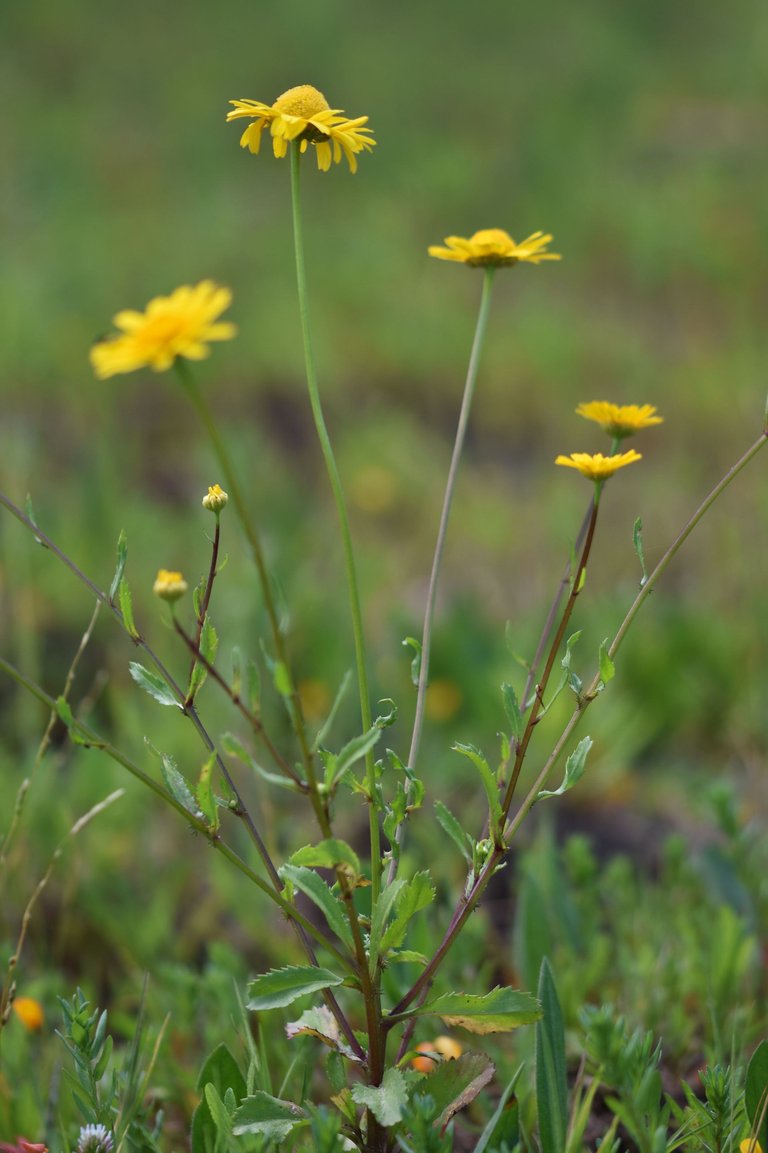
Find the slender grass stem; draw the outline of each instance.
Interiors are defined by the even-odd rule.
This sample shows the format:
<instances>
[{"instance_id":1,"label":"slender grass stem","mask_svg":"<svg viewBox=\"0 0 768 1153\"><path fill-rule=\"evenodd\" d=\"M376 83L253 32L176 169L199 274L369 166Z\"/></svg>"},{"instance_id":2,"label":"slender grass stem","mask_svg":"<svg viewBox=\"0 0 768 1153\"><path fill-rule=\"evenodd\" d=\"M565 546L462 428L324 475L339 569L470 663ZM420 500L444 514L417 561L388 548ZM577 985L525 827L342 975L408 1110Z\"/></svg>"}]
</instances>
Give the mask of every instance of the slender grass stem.
<instances>
[{"instance_id":1,"label":"slender grass stem","mask_svg":"<svg viewBox=\"0 0 768 1153\"><path fill-rule=\"evenodd\" d=\"M364 634L357 573L344 491L324 415L319 392L309 312L309 304L304 249L300 189L300 143L294 140L291 149L291 175L292 209L298 299L303 342L306 378L312 415L335 502L341 533L351 612L362 727L363 732L368 732L372 723ZM381 857L378 817L375 801L376 779L373 752L369 750L365 757L369 808L371 863L372 901L376 900L380 891Z\"/></svg>"},{"instance_id":2,"label":"slender grass stem","mask_svg":"<svg viewBox=\"0 0 768 1153\"><path fill-rule=\"evenodd\" d=\"M420 656L416 706L408 761L409 769L415 769L421 743L428 685L434 617L438 585L454 492L463 450L490 310L495 266L485 268L481 298L460 411L438 529L427 593ZM405 824L401 823L395 836L397 848L401 848L405 833ZM397 854L393 854L389 870L389 881L393 879L397 866Z\"/></svg>"}]
</instances>

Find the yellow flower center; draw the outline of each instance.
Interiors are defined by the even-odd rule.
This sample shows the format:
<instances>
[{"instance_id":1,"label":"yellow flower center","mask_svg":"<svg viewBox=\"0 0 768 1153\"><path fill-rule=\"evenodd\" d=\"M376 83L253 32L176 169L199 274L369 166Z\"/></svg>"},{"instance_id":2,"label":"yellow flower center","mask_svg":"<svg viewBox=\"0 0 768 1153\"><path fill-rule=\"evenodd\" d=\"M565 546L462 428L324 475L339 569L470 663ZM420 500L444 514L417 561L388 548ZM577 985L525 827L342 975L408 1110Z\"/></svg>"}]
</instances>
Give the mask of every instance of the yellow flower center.
<instances>
[{"instance_id":1,"label":"yellow flower center","mask_svg":"<svg viewBox=\"0 0 768 1153\"><path fill-rule=\"evenodd\" d=\"M311 85L301 85L292 88L280 95L273 105L273 109L281 113L309 120L320 112L328 111L330 107L324 95Z\"/></svg>"},{"instance_id":2,"label":"yellow flower center","mask_svg":"<svg viewBox=\"0 0 768 1153\"><path fill-rule=\"evenodd\" d=\"M139 335L142 341L151 346L169 344L185 331L185 318L176 314L167 314L150 318L143 326Z\"/></svg>"}]
</instances>

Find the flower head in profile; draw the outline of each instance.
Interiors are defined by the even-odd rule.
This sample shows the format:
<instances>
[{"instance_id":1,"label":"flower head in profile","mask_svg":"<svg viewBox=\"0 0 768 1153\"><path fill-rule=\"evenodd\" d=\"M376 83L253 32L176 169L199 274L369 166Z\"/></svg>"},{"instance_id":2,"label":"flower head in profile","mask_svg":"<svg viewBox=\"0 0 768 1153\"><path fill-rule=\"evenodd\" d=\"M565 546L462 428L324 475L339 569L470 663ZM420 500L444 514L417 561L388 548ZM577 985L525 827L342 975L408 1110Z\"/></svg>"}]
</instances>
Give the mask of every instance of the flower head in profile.
<instances>
[{"instance_id":1,"label":"flower head in profile","mask_svg":"<svg viewBox=\"0 0 768 1153\"><path fill-rule=\"evenodd\" d=\"M114 1146L113 1136L103 1124L89 1124L81 1128L76 1147L76 1153L112 1153Z\"/></svg>"},{"instance_id":2,"label":"flower head in profile","mask_svg":"<svg viewBox=\"0 0 768 1153\"><path fill-rule=\"evenodd\" d=\"M484 229L467 238L452 236L444 238L446 247L430 246L428 250L430 255L440 259L458 262L477 267L509 267L522 261L537 264L545 260L561 260L561 255L545 251L546 247L553 239L552 235L536 232L518 244L502 229Z\"/></svg>"},{"instance_id":3,"label":"flower head in profile","mask_svg":"<svg viewBox=\"0 0 768 1153\"><path fill-rule=\"evenodd\" d=\"M576 413L599 424L613 438L625 438L641 430L663 422L663 418L657 415L657 407L650 405L627 405L621 406L599 400L581 404L576 408Z\"/></svg>"},{"instance_id":4,"label":"flower head in profile","mask_svg":"<svg viewBox=\"0 0 768 1153\"><path fill-rule=\"evenodd\" d=\"M607 457L602 454L573 453L568 456L560 455L555 459L556 464L576 469L584 476L592 480L598 481L607 479L620 469L636 461L642 460L642 455L632 449L622 454L617 454Z\"/></svg>"},{"instance_id":5,"label":"flower head in profile","mask_svg":"<svg viewBox=\"0 0 768 1153\"><path fill-rule=\"evenodd\" d=\"M173 603L182 597L188 591L188 584L180 572L161 569L158 573L153 586L153 593L161 599Z\"/></svg>"},{"instance_id":6,"label":"flower head in profile","mask_svg":"<svg viewBox=\"0 0 768 1153\"><path fill-rule=\"evenodd\" d=\"M115 315L114 324L121 332L96 343L91 350L90 357L95 373L100 379L146 367L164 372L180 357L191 360L201 360L209 355L208 341L233 339L238 329L231 323L218 321L219 316L231 305L232 291L207 279L194 286L181 286L168 296L157 297L150 301L145 311L123 310Z\"/></svg>"},{"instance_id":7,"label":"flower head in profile","mask_svg":"<svg viewBox=\"0 0 768 1153\"><path fill-rule=\"evenodd\" d=\"M227 504L229 497L227 492L223 490L219 484L214 484L213 486L209 486L207 494L202 499L202 504L205 509L218 515Z\"/></svg>"},{"instance_id":8,"label":"flower head in profile","mask_svg":"<svg viewBox=\"0 0 768 1153\"><path fill-rule=\"evenodd\" d=\"M290 141L299 140L301 152L305 152L309 144L315 145L319 170L326 171L345 156L352 174L357 170L356 153L374 148L375 142L367 125L368 116L348 119L341 110L331 108L322 93L310 85L300 85L285 92L271 105L252 100L232 100L233 109L227 113L227 121L249 117L253 122L247 127L239 143L255 154L259 152L262 131L268 125L272 137L273 151L276 158L285 157Z\"/></svg>"}]
</instances>

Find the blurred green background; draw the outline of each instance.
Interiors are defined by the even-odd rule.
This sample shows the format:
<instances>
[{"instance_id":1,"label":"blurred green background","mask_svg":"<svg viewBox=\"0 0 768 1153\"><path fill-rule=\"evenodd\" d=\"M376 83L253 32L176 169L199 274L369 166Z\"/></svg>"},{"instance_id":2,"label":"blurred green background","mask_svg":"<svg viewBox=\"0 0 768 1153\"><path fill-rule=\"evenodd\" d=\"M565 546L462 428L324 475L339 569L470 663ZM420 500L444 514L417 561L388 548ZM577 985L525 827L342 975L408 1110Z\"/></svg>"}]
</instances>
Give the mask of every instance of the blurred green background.
<instances>
[{"instance_id":1,"label":"blurred green background","mask_svg":"<svg viewBox=\"0 0 768 1153\"><path fill-rule=\"evenodd\" d=\"M449 742L470 739L492 754L502 718L498 683L524 677L510 650L529 658L590 492L577 475L552 467L557 452L603 450L603 435L572 412L583 399L656 404L666 422L636 442L645 460L610 484L577 626L585 628L574 666L590 676L600 641L615 630L638 585L631 524L641 515L650 566L722 473L759 434L766 391L768 226L766 119L768 26L761 0L548 0L359 4L345 0L213 3L4 0L0 9L0 385L3 397L1 486L19 504L31 492L38 521L102 587L110 582L118 530L129 532L129 571L140 624L172 665L187 666L149 593L158 567L178 567L195 580L209 560L200 496L220 477L173 377L142 373L95 382L86 355L115 312L209 276L232 287L239 340L217 348L199 373L238 461L291 615L296 670L319 716L353 658L334 515L304 391L292 258L288 165L239 149L240 126L223 122L230 98L273 100L286 88L309 81L352 117L368 113L378 144L353 178L343 166L323 175L307 164L304 185L308 264L321 384L353 514L377 696L396 697L402 718L387 740L404 754L413 701L402 637L417 633L480 287L479 273L428 259L427 245L485 227L505 227L517 240L538 229L552 232L563 262L500 273L446 557L433 663L436 681L425 762L430 789L461 804L475 792ZM699 529L654 596L621 653L616 681L588 721L595 754L580 797L586 806L648 807L685 832L696 824L698 788L726 777L738 786L745 819L759 811L766 738L768 460L758 459ZM188 960L222 925L222 894L211 900L209 857L129 784L129 799L101 821L113 834L107 847L90 830L36 947L64 936L74 972L121 876L127 900L151 889L162 866L167 909L132 930L122 913L104 934L130 970L162 950ZM91 609L87 594L7 516L0 519L0 647L56 695ZM74 697L94 693L94 720L146 765L145 733L193 773L201 758L190 734L127 684L132 647L103 619L84 662ZM28 805L30 878L77 814L122 779L108 764L63 752L40 772ZM234 641L257 653L263 622L254 580L231 518L224 546L229 555L214 611L224 664ZM12 798L45 723L38 708L9 682L0 684L3 796ZM95 921L57 926L55 908L75 895ZM208 685L207 718L214 733L235 724ZM297 835L293 816L270 824L279 851ZM353 693L337 739L355 732ZM139 822L152 851L136 850Z\"/></svg>"}]
</instances>

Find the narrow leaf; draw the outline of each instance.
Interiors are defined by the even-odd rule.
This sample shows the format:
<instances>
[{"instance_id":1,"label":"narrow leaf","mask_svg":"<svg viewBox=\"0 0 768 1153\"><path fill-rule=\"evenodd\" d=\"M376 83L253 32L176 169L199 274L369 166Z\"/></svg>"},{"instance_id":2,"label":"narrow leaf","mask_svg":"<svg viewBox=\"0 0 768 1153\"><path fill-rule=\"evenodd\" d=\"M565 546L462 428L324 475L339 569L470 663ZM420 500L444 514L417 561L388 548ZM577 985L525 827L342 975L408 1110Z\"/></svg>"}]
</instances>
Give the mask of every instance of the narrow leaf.
<instances>
[{"instance_id":1,"label":"narrow leaf","mask_svg":"<svg viewBox=\"0 0 768 1153\"><path fill-rule=\"evenodd\" d=\"M351 680L352 673L348 670L342 679L329 713L324 722L318 731L313 744L313 751L316 751L325 740L331 729L339 708L345 695Z\"/></svg>"},{"instance_id":2,"label":"narrow leaf","mask_svg":"<svg viewBox=\"0 0 768 1153\"><path fill-rule=\"evenodd\" d=\"M300 997L320 990L342 984L344 979L323 968L312 966L291 966L278 970L273 970L257 978L249 984L249 998L247 1002L248 1010L261 1011L287 1006Z\"/></svg>"},{"instance_id":3,"label":"narrow leaf","mask_svg":"<svg viewBox=\"0 0 768 1153\"><path fill-rule=\"evenodd\" d=\"M285 698L291 697L293 693L293 686L287 666L281 661L274 662L273 673L273 679L275 688L280 695Z\"/></svg>"},{"instance_id":4,"label":"narrow leaf","mask_svg":"<svg viewBox=\"0 0 768 1153\"><path fill-rule=\"evenodd\" d=\"M768 1041L763 1040L754 1051L748 1065L745 1086L745 1107L752 1129L752 1133L756 1136L762 1150L768 1150L768 1109L766 1102L768 1095Z\"/></svg>"},{"instance_id":5,"label":"narrow leaf","mask_svg":"<svg viewBox=\"0 0 768 1153\"><path fill-rule=\"evenodd\" d=\"M435 804L435 811L437 819L443 829L455 843L468 865L472 865L473 840L464 830L458 820L439 799Z\"/></svg>"},{"instance_id":6,"label":"narrow leaf","mask_svg":"<svg viewBox=\"0 0 768 1153\"><path fill-rule=\"evenodd\" d=\"M498 1145L495 1139L497 1130L502 1122L507 1104L514 1091L524 1066L520 1065L502 1094L496 1109L482 1133L480 1138L474 1148L473 1153L484 1153L488 1147L494 1148Z\"/></svg>"},{"instance_id":7,"label":"narrow leaf","mask_svg":"<svg viewBox=\"0 0 768 1153\"><path fill-rule=\"evenodd\" d=\"M550 964L546 957L542 961L539 980L538 993L544 1015L536 1024L535 1059L535 1080L540 1142L542 1153L562 1153L566 1146L568 1117L565 1041L562 1013Z\"/></svg>"},{"instance_id":8,"label":"narrow leaf","mask_svg":"<svg viewBox=\"0 0 768 1153\"><path fill-rule=\"evenodd\" d=\"M266 781L277 786L296 792L300 788L291 778L266 770L253 756L236 736L230 733L224 733L221 738L221 746L228 756L234 756L259 776Z\"/></svg>"},{"instance_id":9,"label":"narrow leaf","mask_svg":"<svg viewBox=\"0 0 768 1153\"><path fill-rule=\"evenodd\" d=\"M382 1126L387 1127L393 1126L401 1120L408 1100L405 1077L399 1069L392 1067L387 1069L379 1086L369 1086L359 1083L352 1087L351 1094L354 1101L370 1110Z\"/></svg>"},{"instance_id":10,"label":"narrow leaf","mask_svg":"<svg viewBox=\"0 0 768 1153\"><path fill-rule=\"evenodd\" d=\"M505 681L501 687L503 703L506 715L510 723L514 739L519 742L524 734L525 724L523 713L521 709L513 686Z\"/></svg>"},{"instance_id":11,"label":"narrow leaf","mask_svg":"<svg viewBox=\"0 0 768 1153\"><path fill-rule=\"evenodd\" d=\"M56 710L59 718L66 727L68 731L69 738L74 744L87 747L89 742L78 732L75 721L69 702L63 696L59 696L56 702Z\"/></svg>"},{"instance_id":12,"label":"narrow leaf","mask_svg":"<svg viewBox=\"0 0 768 1153\"><path fill-rule=\"evenodd\" d=\"M372 910L370 935L368 951L369 961L369 970L372 976L375 972L379 959L381 939L390 916L397 900L406 884L405 879L396 879L381 892Z\"/></svg>"},{"instance_id":13,"label":"narrow leaf","mask_svg":"<svg viewBox=\"0 0 768 1153\"><path fill-rule=\"evenodd\" d=\"M127 537L125 530L121 530L117 544L117 560L115 572L109 590L109 601L113 604L123 577L127 559Z\"/></svg>"},{"instance_id":14,"label":"narrow leaf","mask_svg":"<svg viewBox=\"0 0 768 1153\"><path fill-rule=\"evenodd\" d=\"M174 706L183 710L183 706L178 700L173 690L163 677L148 670L138 662L130 662L129 667L130 674L134 681L159 703L165 706Z\"/></svg>"},{"instance_id":15,"label":"narrow leaf","mask_svg":"<svg viewBox=\"0 0 768 1153\"><path fill-rule=\"evenodd\" d=\"M498 785L494 774L485 758L477 748L469 744L456 743L452 746L453 750L465 756L473 763L480 773L482 783L488 800L492 832L498 832L502 819L502 809Z\"/></svg>"},{"instance_id":16,"label":"narrow leaf","mask_svg":"<svg viewBox=\"0 0 768 1153\"><path fill-rule=\"evenodd\" d=\"M354 738L347 743L337 755L335 771L335 782L339 781L355 763L367 754L375 745L381 737L382 731L380 727L374 725L366 733Z\"/></svg>"},{"instance_id":17,"label":"narrow leaf","mask_svg":"<svg viewBox=\"0 0 768 1153\"><path fill-rule=\"evenodd\" d=\"M642 533L643 531L642 519L638 516L634 522L633 531L633 545L642 570L641 587L648 581L648 574L644 552L643 537Z\"/></svg>"},{"instance_id":18,"label":"narrow leaf","mask_svg":"<svg viewBox=\"0 0 768 1153\"><path fill-rule=\"evenodd\" d=\"M602 642L599 652L599 671L603 684L607 684L615 675L615 665L608 652L609 640L607 639Z\"/></svg>"},{"instance_id":19,"label":"narrow leaf","mask_svg":"<svg viewBox=\"0 0 768 1153\"><path fill-rule=\"evenodd\" d=\"M139 633L136 627L133 613L132 600L132 596L127 581L123 575L120 580L118 587L118 596L119 604L124 626L129 634L133 639L139 638Z\"/></svg>"},{"instance_id":20,"label":"narrow leaf","mask_svg":"<svg viewBox=\"0 0 768 1153\"><path fill-rule=\"evenodd\" d=\"M432 1014L440 1016L448 1025L463 1027L471 1032L482 1034L508 1031L539 1019L541 1015L541 1007L537 999L530 994L506 987L498 987L487 994L478 996L459 993L448 993L407 1012L404 1016Z\"/></svg>"},{"instance_id":21,"label":"narrow leaf","mask_svg":"<svg viewBox=\"0 0 768 1153\"><path fill-rule=\"evenodd\" d=\"M415 637L406 637L402 643L404 647L409 647L414 650L415 655L412 661L410 670L412 683L417 687L419 683L421 663L422 647L420 642Z\"/></svg>"},{"instance_id":22,"label":"narrow leaf","mask_svg":"<svg viewBox=\"0 0 768 1153\"><path fill-rule=\"evenodd\" d=\"M280 876L308 897L321 910L332 932L344 942L349 948L353 947L351 932L342 901L336 897L322 877L313 869L287 864L280 869Z\"/></svg>"},{"instance_id":23,"label":"narrow leaf","mask_svg":"<svg viewBox=\"0 0 768 1153\"><path fill-rule=\"evenodd\" d=\"M566 762L564 778L558 790L541 790L537 796L537 800L562 795L574 786L584 774L587 756L593 744L592 739L588 736L582 739L576 748L569 756Z\"/></svg>"},{"instance_id":24,"label":"narrow leaf","mask_svg":"<svg viewBox=\"0 0 768 1153\"><path fill-rule=\"evenodd\" d=\"M200 809L208 822L210 831L215 833L218 829L220 824L217 803L213 791L212 781L214 768L216 764L216 755L214 752L202 766L198 780L196 791L196 798Z\"/></svg>"}]
</instances>

